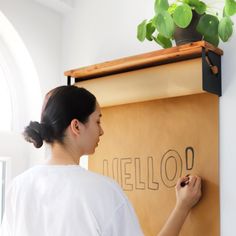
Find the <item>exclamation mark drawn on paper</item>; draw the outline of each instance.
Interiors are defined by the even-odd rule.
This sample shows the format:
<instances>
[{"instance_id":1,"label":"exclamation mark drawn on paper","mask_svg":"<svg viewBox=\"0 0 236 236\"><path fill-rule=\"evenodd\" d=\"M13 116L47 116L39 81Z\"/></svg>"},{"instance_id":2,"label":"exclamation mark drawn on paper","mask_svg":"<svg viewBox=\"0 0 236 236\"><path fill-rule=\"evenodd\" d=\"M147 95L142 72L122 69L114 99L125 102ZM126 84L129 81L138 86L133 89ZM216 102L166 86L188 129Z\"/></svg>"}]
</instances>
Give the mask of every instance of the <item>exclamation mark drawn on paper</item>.
<instances>
[{"instance_id":1,"label":"exclamation mark drawn on paper","mask_svg":"<svg viewBox=\"0 0 236 236\"><path fill-rule=\"evenodd\" d=\"M186 170L192 170L194 166L194 160L195 158L194 153L194 149L191 147L187 147L185 150L186 166Z\"/></svg>"}]
</instances>

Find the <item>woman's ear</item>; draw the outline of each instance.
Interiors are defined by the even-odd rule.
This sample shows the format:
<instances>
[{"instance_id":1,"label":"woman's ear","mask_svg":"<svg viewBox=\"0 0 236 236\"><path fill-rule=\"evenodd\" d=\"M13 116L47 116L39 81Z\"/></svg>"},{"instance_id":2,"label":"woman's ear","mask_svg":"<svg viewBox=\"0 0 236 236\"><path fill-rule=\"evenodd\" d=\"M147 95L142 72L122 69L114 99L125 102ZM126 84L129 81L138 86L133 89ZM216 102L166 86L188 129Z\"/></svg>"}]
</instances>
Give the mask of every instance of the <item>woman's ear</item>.
<instances>
[{"instance_id":1,"label":"woman's ear","mask_svg":"<svg viewBox=\"0 0 236 236\"><path fill-rule=\"evenodd\" d=\"M73 133L77 135L80 134L81 124L79 120L75 119L73 119L70 124L71 129Z\"/></svg>"}]
</instances>

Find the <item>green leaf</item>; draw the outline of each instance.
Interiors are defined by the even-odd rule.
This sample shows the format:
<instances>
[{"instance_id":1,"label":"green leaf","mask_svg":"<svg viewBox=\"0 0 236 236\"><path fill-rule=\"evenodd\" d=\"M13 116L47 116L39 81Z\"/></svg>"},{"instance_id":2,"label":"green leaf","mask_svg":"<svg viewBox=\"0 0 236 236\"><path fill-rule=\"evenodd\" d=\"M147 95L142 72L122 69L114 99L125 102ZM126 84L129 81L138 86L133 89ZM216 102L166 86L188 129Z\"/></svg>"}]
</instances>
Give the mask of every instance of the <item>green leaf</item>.
<instances>
[{"instance_id":1,"label":"green leaf","mask_svg":"<svg viewBox=\"0 0 236 236\"><path fill-rule=\"evenodd\" d=\"M227 16L231 16L235 14L236 12L236 1L232 0L225 0L225 7L224 11Z\"/></svg>"},{"instance_id":2,"label":"green leaf","mask_svg":"<svg viewBox=\"0 0 236 236\"><path fill-rule=\"evenodd\" d=\"M184 4L185 3L189 5L194 7L198 5L199 4L199 0L184 0Z\"/></svg>"},{"instance_id":3,"label":"green leaf","mask_svg":"<svg viewBox=\"0 0 236 236\"><path fill-rule=\"evenodd\" d=\"M203 35L203 40L204 40L218 47L219 41L218 31L219 21L217 17L212 15L206 14L201 17L197 26L197 31L201 34Z\"/></svg>"},{"instance_id":4,"label":"green leaf","mask_svg":"<svg viewBox=\"0 0 236 236\"><path fill-rule=\"evenodd\" d=\"M153 36L152 35L156 29L153 25L152 22L152 21L146 24L146 39L150 41L154 40L153 39Z\"/></svg>"},{"instance_id":5,"label":"green leaf","mask_svg":"<svg viewBox=\"0 0 236 236\"><path fill-rule=\"evenodd\" d=\"M219 43L219 36L217 35L210 35L208 36L204 36L203 39L204 40L212 44L217 47Z\"/></svg>"},{"instance_id":6,"label":"green leaf","mask_svg":"<svg viewBox=\"0 0 236 236\"><path fill-rule=\"evenodd\" d=\"M199 3L195 6L195 10L198 14L203 15L201 14L205 13L207 7L205 3L201 1L199 1Z\"/></svg>"},{"instance_id":7,"label":"green leaf","mask_svg":"<svg viewBox=\"0 0 236 236\"><path fill-rule=\"evenodd\" d=\"M178 6L176 3L173 3L173 5L172 3L168 9L169 14L172 15L173 14L175 10Z\"/></svg>"},{"instance_id":8,"label":"green leaf","mask_svg":"<svg viewBox=\"0 0 236 236\"><path fill-rule=\"evenodd\" d=\"M144 20L138 25L137 30L137 37L139 41L143 42L145 40L146 36L146 21L148 20Z\"/></svg>"},{"instance_id":9,"label":"green leaf","mask_svg":"<svg viewBox=\"0 0 236 236\"><path fill-rule=\"evenodd\" d=\"M157 34L159 35L155 38L154 39L156 42L164 48L168 48L172 47L172 43L170 39L167 38L160 34Z\"/></svg>"},{"instance_id":10,"label":"green leaf","mask_svg":"<svg viewBox=\"0 0 236 236\"><path fill-rule=\"evenodd\" d=\"M169 7L169 5L168 0L155 0L155 2L154 9L156 14L157 14L162 11L167 11Z\"/></svg>"},{"instance_id":11,"label":"green leaf","mask_svg":"<svg viewBox=\"0 0 236 236\"><path fill-rule=\"evenodd\" d=\"M175 26L174 27L174 22L171 16L167 11L164 11L157 14L153 19L153 23L155 27L156 27L160 34L167 38L171 38L173 34Z\"/></svg>"},{"instance_id":12,"label":"green leaf","mask_svg":"<svg viewBox=\"0 0 236 236\"><path fill-rule=\"evenodd\" d=\"M227 17L223 17L220 21L218 31L219 31L219 35L222 41L224 42L228 41L228 40L231 36L233 32L233 23L231 19L229 18L231 17L225 16Z\"/></svg>"},{"instance_id":13,"label":"green leaf","mask_svg":"<svg viewBox=\"0 0 236 236\"><path fill-rule=\"evenodd\" d=\"M203 35L203 36L208 38L212 36L213 38L216 35L218 35L218 29L219 21L217 17L212 15L206 14L201 17L198 23L197 28L196 28L199 33Z\"/></svg>"},{"instance_id":14,"label":"green leaf","mask_svg":"<svg viewBox=\"0 0 236 236\"><path fill-rule=\"evenodd\" d=\"M189 5L185 4L178 6L175 10L173 14L173 19L176 25L180 27L181 28L186 28L190 23L192 19L192 11Z\"/></svg>"}]
</instances>

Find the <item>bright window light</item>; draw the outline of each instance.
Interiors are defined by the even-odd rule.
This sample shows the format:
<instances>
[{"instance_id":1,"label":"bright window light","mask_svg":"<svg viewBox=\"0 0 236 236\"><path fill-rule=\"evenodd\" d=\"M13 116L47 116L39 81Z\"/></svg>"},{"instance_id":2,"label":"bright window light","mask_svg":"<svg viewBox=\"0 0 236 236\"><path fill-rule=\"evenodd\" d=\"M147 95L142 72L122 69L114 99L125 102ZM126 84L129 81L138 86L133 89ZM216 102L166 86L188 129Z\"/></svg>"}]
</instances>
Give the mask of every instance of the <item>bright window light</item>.
<instances>
[{"instance_id":1,"label":"bright window light","mask_svg":"<svg viewBox=\"0 0 236 236\"><path fill-rule=\"evenodd\" d=\"M13 131L17 127L16 123L19 122L19 131L25 126L25 122L29 120L37 120L40 116L41 105L42 103L41 92L39 80L35 67L30 54L27 49L23 41L9 20L5 17L1 11L0 12L0 64L2 72L0 72L1 74L5 74L5 79L10 86L10 91L12 102L13 111L12 114L12 119ZM2 85L1 78L0 80L0 86ZM2 107L2 102L0 104ZM2 115L2 109L1 112Z\"/></svg>"},{"instance_id":2,"label":"bright window light","mask_svg":"<svg viewBox=\"0 0 236 236\"><path fill-rule=\"evenodd\" d=\"M0 223L4 209L5 190L10 182L12 175L10 174L12 170L11 165L7 164L6 158L1 157L1 155L10 155L15 152L11 150L16 145L14 139L13 139L11 143L5 141L5 137L10 134L14 137L19 134L30 120L37 120L40 116L41 104L41 92L39 80L37 72L30 54L27 49L23 41L11 23L0 10L0 112L0 125L1 143L4 149L0 149ZM19 153L20 157L23 153Z\"/></svg>"},{"instance_id":3,"label":"bright window light","mask_svg":"<svg viewBox=\"0 0 236 236\"><path fill-rule=\"evenodd\" d=\"M12 120L12 104L11 99L10 92L5 74L3 72L1 65L0 66L0 107L1 111L0 122L0 131L9 131L11 130Z\"/></svg>"}]
</instances>

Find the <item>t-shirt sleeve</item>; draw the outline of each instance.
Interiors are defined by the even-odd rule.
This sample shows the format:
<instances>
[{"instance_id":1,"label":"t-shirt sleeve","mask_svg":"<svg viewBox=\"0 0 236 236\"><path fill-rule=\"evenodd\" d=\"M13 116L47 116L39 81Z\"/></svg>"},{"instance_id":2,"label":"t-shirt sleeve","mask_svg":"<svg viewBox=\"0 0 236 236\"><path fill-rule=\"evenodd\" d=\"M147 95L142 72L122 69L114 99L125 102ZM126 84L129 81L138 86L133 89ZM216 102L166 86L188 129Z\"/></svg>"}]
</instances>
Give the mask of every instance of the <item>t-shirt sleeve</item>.
<instances>
[{"instance_id":1,"label":"t-shirt sleeve","mask_svg":"<svg viewBox=\"0 0 236 236\"><path fill-rule=\"evenodd\" d=\"M107 223L107 225L102 234L102 236L144 236L137 218L133 208L130 203L126 200L123 202L117 207L112 216Z\"/></svg>"}]
</instances>

